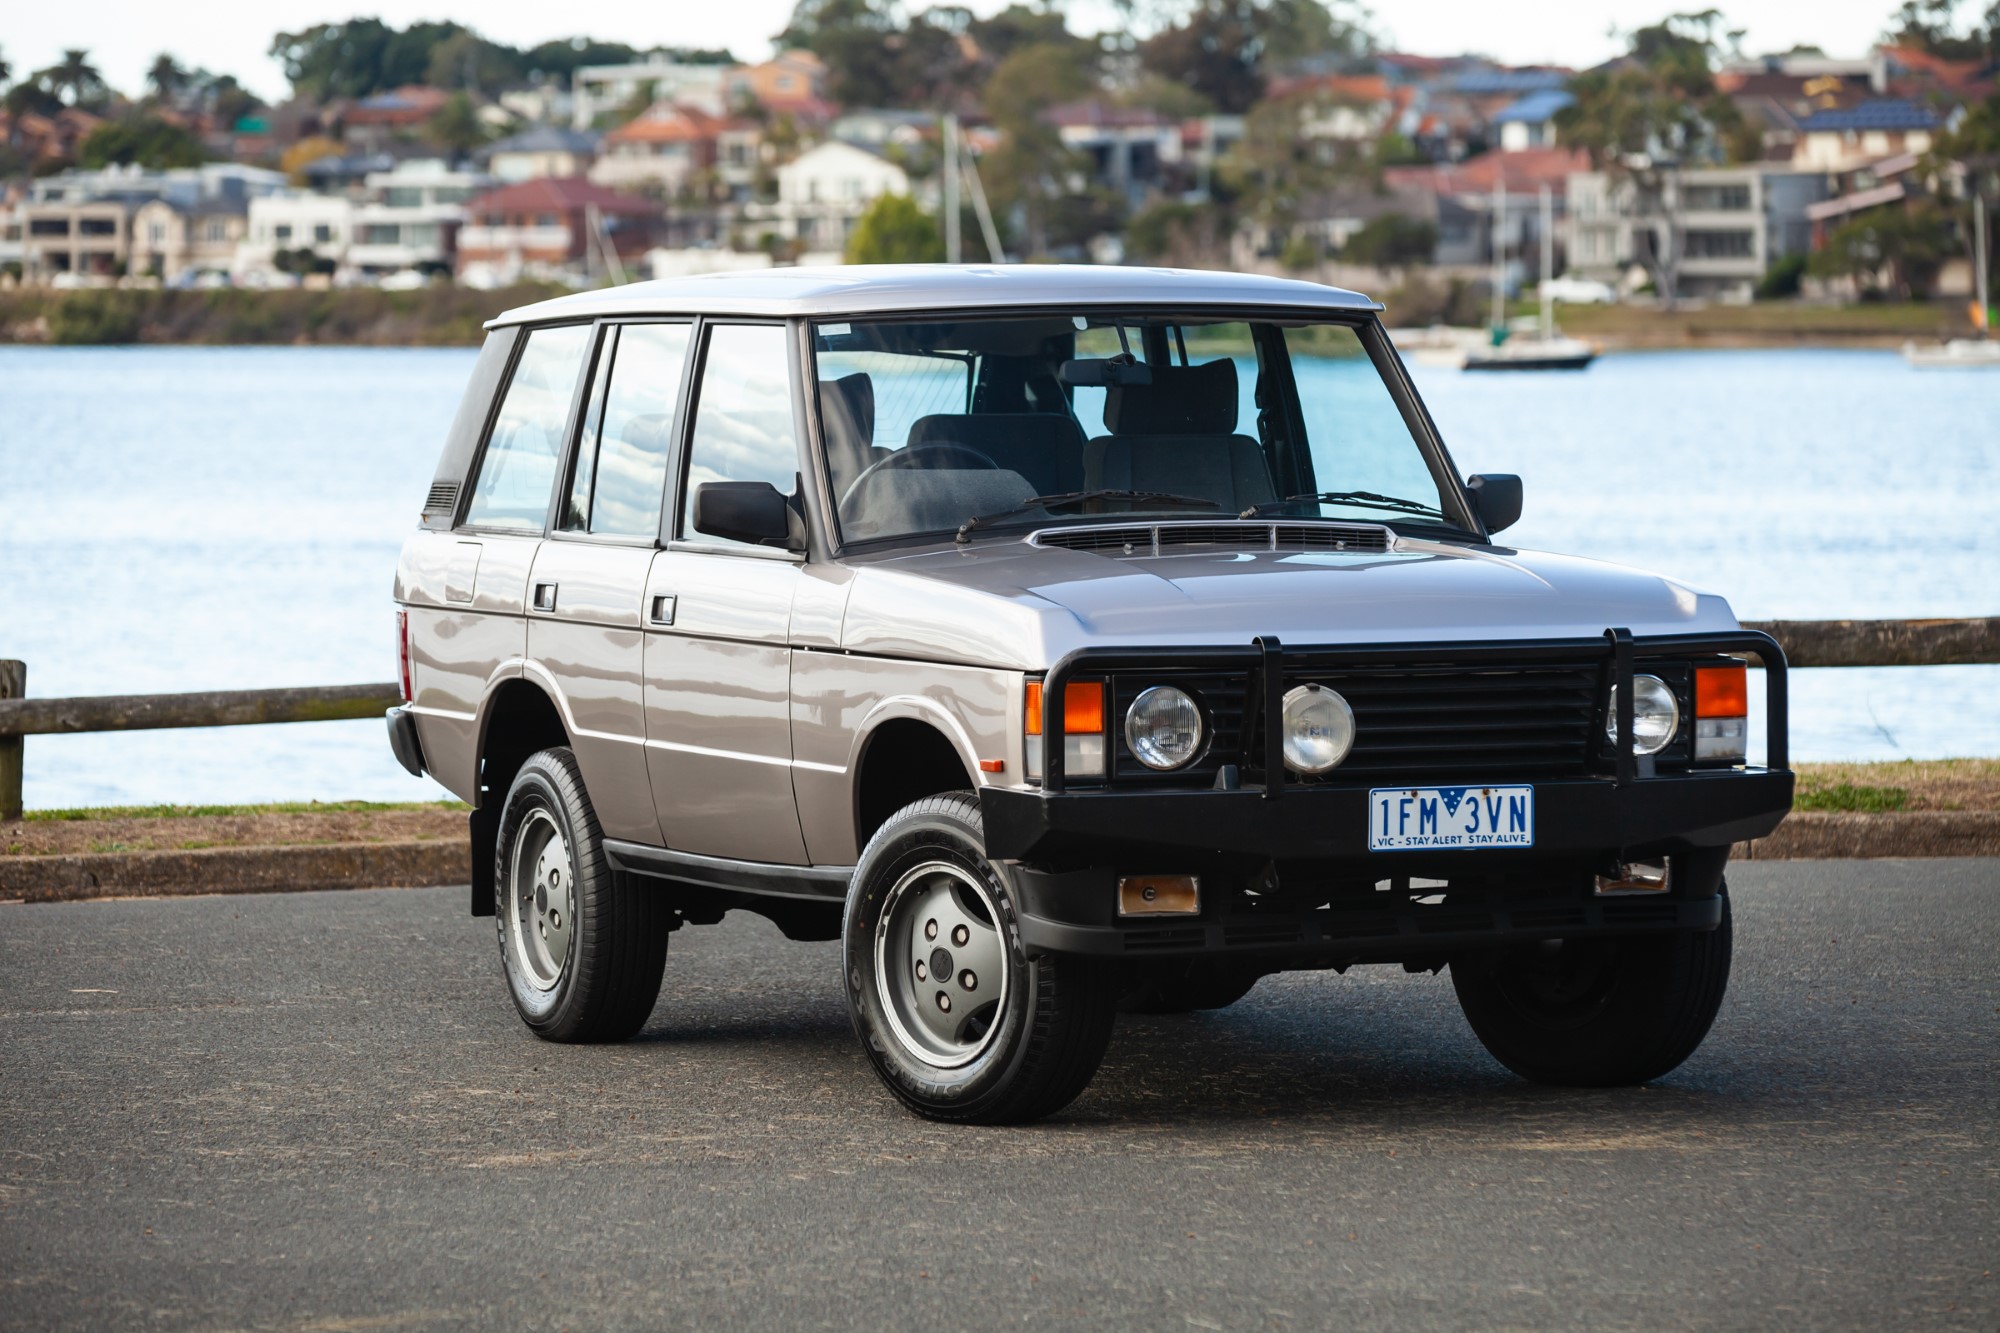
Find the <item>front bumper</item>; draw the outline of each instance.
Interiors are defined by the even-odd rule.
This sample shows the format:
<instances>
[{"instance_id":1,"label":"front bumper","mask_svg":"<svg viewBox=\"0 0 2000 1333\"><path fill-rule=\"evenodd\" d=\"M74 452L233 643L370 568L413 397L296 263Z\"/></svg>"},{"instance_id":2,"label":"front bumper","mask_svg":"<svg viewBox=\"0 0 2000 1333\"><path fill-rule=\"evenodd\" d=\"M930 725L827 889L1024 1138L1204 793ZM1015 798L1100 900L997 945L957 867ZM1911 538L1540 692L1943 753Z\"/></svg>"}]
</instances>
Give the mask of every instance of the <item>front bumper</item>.
<instances>
[{"instance_id":1,"label":"front bumper","mask_svg":"<svg viewBox=\"0 0 2000 1333\"><path fill-rule=\"evenodd\" d=\"M984 788L981 797L988 855L996 859L1065 864L1121 864L1146 871L1171 869L1176 852L1346 864L1355 870L1377 867L1382 874L1492 873L1557 857L1610 853L1633 859L1726 846L1770 834L1790 809L1795 777L1787 770L1753 769L1686 774L1620 783L1607 777L1536 782L1534 847L1430 852L1370 852L1367 788L1293 788L1277 801L1260 791L1129 792Z\"/></svg>"}]
</instances>

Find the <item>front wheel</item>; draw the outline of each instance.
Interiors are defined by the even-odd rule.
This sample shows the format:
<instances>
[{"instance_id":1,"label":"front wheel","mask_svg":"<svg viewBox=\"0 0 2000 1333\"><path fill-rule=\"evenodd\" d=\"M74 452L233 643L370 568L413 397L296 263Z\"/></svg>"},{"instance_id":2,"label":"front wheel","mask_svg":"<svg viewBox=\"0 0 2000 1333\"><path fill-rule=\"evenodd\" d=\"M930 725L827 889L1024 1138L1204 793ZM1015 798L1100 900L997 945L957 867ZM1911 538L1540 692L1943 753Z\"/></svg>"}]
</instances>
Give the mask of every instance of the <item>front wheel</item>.
<instances>
[{"instance_id":1,"label":"front wheel","mask_svg":"<svg viewBox=\"0 0 2000 1333\"><path fill-rule=\"evenodd\" d=\"M878 1075L908 1108L933 1120L1016 1124L1049 1115L1071 1102L1090 1081L1107 1047L1115 1015L1115 979L1110 969L1086 958L1026 955L1019 937L1015 900L1005 875L986 858L979 805L972 792L956 792L925 798L899 811L871 838L852 877L843 926L843 957L847 997L857 1035Z\"/></svg>"},{"instance_id":2,"label":"front wheel","mask_svg":"<svg viewBox=\"0 0 2000 1333\"><path fill-rule=\"evenodd\" d=\"M1463 955L1453 960L1449 971L1463 1011L1476 1036L1493 1056L1519 1076L1544 1084L1596 1087L1629 1086L1660 1078L1680 1065L1701 1044L1719 1009L1728 979L1732 952L1732 923L1726 884L1721 890L1722 917L1715 930L1646 938L1555 940L1492 953Z\"/></svg>"},{"instance_id":3,"label":"front wheel","mask_svg":"<svg viewBox=\"0 0 2000 1333\"><path fill-rule=\"evenodd\" d=\"M644 1025L658 997L667 949L669 916L657 895L614 871L603 851L601 833L572 750L565 747L542 750L526 760L510 787L501 813L496 848L496 920L503 966L516 1008L529 1028L544 1039L563 1042L617 1041L630 1037Z\"/></svg>"}]
</instances>

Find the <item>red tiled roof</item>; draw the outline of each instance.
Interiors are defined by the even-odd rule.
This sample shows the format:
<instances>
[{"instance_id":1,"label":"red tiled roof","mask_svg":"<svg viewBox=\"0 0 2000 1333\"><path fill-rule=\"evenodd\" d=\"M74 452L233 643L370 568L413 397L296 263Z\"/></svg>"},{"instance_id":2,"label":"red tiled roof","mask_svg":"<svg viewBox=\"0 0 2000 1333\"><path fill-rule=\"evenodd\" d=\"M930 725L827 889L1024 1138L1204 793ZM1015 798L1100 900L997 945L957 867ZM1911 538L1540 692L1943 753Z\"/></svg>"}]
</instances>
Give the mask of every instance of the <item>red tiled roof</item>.
<instances>
[{"instance_id":1,"label":"red tiled roof","mask_svg":"<svg viewBox=\"0 0 2000 1333\"><path fill-rule=\"evenodd\" d=\"M657 143L710 141L727 126L727 122L694 107L662 102L657 103L627 123L606 134L606 143Z\"/></svg>"},{"instance_id":2,"label":"red tiled roof","mask_svg":"<svg viewBox=\"0 0 2000 1333\"><path fill-rule=\"evenodd\" d=\"M1497 177L1504 181L1504 188L1510 193L1530 192L1545 184L1561 191L1570 173L1590 170L1589 156L1580 150L1552 147L1509 152L1491 151L1453 166L1393 166L1384 170L1385 183L1393 190L1419 191L1440 194L1474 194L1491 192Z\"/></svg>"},{"instance_id":3,"label":"red tiled roof","mask_svg":"<svg viewBox=\"0 0 2000 1333\"><path fill-rule=\"evenodd\" d=\"M470 201L466 207L470 214L562 212L579 210L592 203L603 213L652 215L659 211L659 206L650 200L620 193L580 177L542 177L497 189Z\"/></svg>"}]
</instances>

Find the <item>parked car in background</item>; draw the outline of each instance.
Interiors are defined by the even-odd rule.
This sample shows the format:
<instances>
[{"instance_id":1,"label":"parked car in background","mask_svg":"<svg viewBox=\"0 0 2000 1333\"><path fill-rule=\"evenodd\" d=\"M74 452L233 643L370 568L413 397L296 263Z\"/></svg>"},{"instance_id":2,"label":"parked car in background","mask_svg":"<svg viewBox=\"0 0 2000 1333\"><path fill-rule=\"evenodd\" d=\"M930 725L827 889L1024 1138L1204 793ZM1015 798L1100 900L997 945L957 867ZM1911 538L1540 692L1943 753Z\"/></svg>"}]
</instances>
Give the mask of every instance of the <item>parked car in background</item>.
<instances>
[{"instance_id":1,"label":"parked car in background","mask_svg":"<svg viewBox=\"0 0 2000 1333\"><path fill-rule=\"evenodd\" d=\"M1577 277L1564 276L1546 279L1541 285L1542 291L1557 302L1575 305L1592 304L1615 304L1618 300L1618 293L1612 286L1601 281Z\"/></svg>"},{"instance_id":2,"label":"parked car in background","mask_svg":"<svg viewBox=\"0 0 2000 1333\"><path fill-rule=\"evenodd\" d=\"M495 320L396 578L406 703L389 717L396 755L472 804L473 912L493 915L512 1002L533 1032L563 1042L629 1037L655 1008L670 932L750 910L795 939L841 939L843 990L865 1052L890 1091L921 1115L980 1123L1035 1119L1071 1102L1098 1069L1119 1004L1160 1012L1228 1005L1273 971L1385 963L1450 974L1469 1022L1489 1050L1524 1077L1557 1084L1641 1083L1674 1069L1708 1031L1730 971L1731 925L1724 870L1732 842L1770 832L1788 809L1782 655L1717 598L1661 577L1500 544L1523 504L1517 477L1460 477L1366 297L1306 282L1154 269L912 266L711 275L566 296ZM1762 657L1771 701L1767 763L1748 763L1747 674L1738 653Z\"/></svg>"}]
</instances>

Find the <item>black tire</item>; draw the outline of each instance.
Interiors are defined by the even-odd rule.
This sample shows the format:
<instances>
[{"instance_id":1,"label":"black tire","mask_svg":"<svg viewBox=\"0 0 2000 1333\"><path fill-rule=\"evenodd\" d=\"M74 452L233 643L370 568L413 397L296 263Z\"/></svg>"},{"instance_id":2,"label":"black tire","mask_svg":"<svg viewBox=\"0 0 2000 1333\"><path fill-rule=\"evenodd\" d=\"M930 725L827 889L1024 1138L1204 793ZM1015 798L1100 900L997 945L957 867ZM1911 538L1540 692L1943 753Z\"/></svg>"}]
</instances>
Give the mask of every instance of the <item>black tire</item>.
<instances>
[{"instance_id":1,"label":"black tire","mask_svg":"<svg viewBox=\"0 0 2000 1333\"><path fill-rule=\"evenodd\" d=\"M843 925L843 961L850 1015L865 1052L884 1084L914 1113L941 1121L992 1124L1025 1122L1053 1114L1083 1092L1103 1058L1115 1018L1115 968L1096 960L1070 956L1028 957L1021 944L1015 897L1006 872L985 858L979 803L973 793L960 791L925 798L896 813L870 838L851 881ZM1002 978L979 977L972 991L959 989L969 970L943 963L950 977L942 984L884 976L879 960L909 960L912 978L926 978L917 938L929 902L943 902L946 921L930 957L958 946L959 925L981 932L977 941L966 939L960 962L977 957L982 967L1001 966ZM962 1017L948 1020L915 1012L933 996L956 997ZM929 1029L930 1023L964 1023L965 1033L945 1034Z\"/></svg>"},{"instance_id":2,"label":"black tire","mask_svg":"<svg viewBox=\"0 0 2000 1333\"><path fill-rule=\"evenodd\" d=\"M572 750L565 747L542 750L526 760L510 787L500 816L495 853L495 916L503 968L517 1010L529 1028L545 1040L569 1043L621 1041L639 1032L652 1012L661 984L671 921L660 897L614 869L604 854L602 836ZM554 847L551 834L560 836L569 867L555 888L536 882L526 858ZM550 946L549 917L561 915L565 903L570 915L554 923L561 949Z\"/></svg>"},{"instance_id":3,"label":"black tire","mask_svg":"<svg viewBox=\"0 0 2000 1333\"><path fill-rule=\"evenodd\" d=\"M1259 970L1241 963L1206 959L1192 959L1134 972L1129 978L1118 1008L1124 1013L1160 1015L1226 1008L1245 997L1264 974Z\"/></svg>"},{"instance_id":4,"label":"black tire","mask_svg":"<svg viewBox=\"0 0 2000 1333\"><path fill-rule=\"evenodd\" d=\"M1453 959L1450 974L1465 1017L1486 1049L1513 1072L1535 1082L1560 1086L1605 1087L1637 1085L1666 1075L1689 1057L1704 1039L1720 1007L1728 980L1732 950L1732 918L1725 884L1720 924L1713 930L1660 936L1556 942Z\"/></svg>"}]
</instances>

